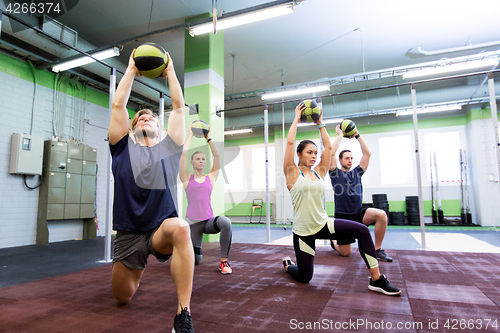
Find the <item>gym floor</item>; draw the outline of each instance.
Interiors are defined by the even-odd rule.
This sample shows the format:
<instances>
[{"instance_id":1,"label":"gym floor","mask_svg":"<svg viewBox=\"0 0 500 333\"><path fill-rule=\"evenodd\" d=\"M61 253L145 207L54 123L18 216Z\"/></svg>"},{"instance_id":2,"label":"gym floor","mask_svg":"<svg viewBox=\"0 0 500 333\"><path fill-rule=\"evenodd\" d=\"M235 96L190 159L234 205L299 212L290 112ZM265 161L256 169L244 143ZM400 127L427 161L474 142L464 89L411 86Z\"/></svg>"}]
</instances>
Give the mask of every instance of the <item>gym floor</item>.
<instances>
[{"instance_id":1,"label":"gym floor","mask_svg":"<svg viewBox=\"0 0 500 333\"><path fill-rule=\"evenodd\" d=\"M500 238L495 228L467 227L427 227L426 232L427 252L421 249L419 227L389 227L384 242L385 251L395 259L393 263L380 263L381 272L396 286L402 289L402 296L392 297L369 291L366 266L355 248L349 258L339 257L325 241L317 241L314 277L309 284L298 283L284 272L281 262L282 256L294 256L291 240L291 226L284 230L281 225L271 227L271 244L266 244L266 229L264 224L245 225L235 224L233 228L233 242L229 259L235 273L225 276L218 272L219 243L206 243L203 248L204 258L195 271L191 308L196 332L286 332L297 329L305 332L340 331L372 332L397 331L396 324L404 325L404 332L498 332L500 316ZM4 249L0 249L0 332L162 332L171 330L176 304L175 288L170 277L170 263L161 264L151 257L139 289L129 305L116 307L110 288L111 265L98 262L104 256L104 237L93 240L71 241ZM348 330L333 326L354 324Z\"/></svg>"},{"instance_id":2,"label":"gym floor","mask_svg":"<svg viewBox=\"0 0 500 333\"><path fill-rule=\"evenodd\" d=\"M52 243L47 246L37 245L0 249L0 288L6 287L101 266L107 264L98 262L104 258L104 237L100 237L95 240L81 240ZM426 227L426 250L431 251L448 251L485 253L500 253L500 229L491 227L469 227L452 226L448 227ZM389 226L382 246L390 256L391 250L422 250L420 227L416 226ZM240 243L263 244L267 243L267 234L265 224L250 224L238 223L233 225L233 243ZM281 225L271 224L271 244L292 245L292 226L288 224L285 231ZM319 240L316 246L329 246L327 242ZM373 227L369 227L373 238ZM353 248L358 247L355 242Z\"/></svg>"}]
</instances>

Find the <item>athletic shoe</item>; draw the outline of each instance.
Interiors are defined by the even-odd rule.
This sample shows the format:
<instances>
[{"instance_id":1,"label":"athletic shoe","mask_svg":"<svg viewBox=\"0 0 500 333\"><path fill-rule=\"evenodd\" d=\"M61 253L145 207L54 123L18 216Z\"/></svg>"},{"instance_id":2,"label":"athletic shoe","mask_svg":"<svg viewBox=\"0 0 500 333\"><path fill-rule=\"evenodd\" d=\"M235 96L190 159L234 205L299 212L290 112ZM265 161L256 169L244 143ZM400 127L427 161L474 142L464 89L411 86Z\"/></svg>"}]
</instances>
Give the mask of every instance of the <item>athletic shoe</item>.
<instances>
[{"instance_id":1,"label":"athletic shoe","mask_svg":"<svg viewBox=\"0 0 500 333\"><path fill-rule=\"evenodd\" d=\"M284 257L282 260L284 268L285 266L285 270L288 274L288 272L286 268L287 266L294 265L294 263L292 262L290 257Z\"/></svg>"},{"instance_id":2,"label":"athletic shoe","mask_svg":"<svg viewBox=\"0 0 500 333\"><path fill-rule=\"evenodd\" d=\"M383 249L378 249L380 250L376 250L377 259L380 261L388 262L392 262L393 260L393 258L387 255Z\"/></svg>"},{"instance_id":3,"label":"athletic shoe","mask_svg":"<svg viewBox=\"0 0 500 333\"><path fill-rule=\"evenodd\" d=\"M232 270L228 262L226 261L220 261L219 265L219 269L222 274L231 274L232 272Z\"/></svg>"},{"instance_id":4,"label":"athletic shoe","mask_svg":"<svg viewBox=\"0 0 500 333\"><path fill-rule=\"evenodd\" d=\"M177 314L174 319L174 327L172 331L172 333L194 333L194 330L192 324L192 320L191 316L188 311L186 306L183 310L181 305L181 313Z\"/></svg>"},{"instance_id":5,"label":"athletic shoe","mask_svg":"<svg viewBox=\"0 0 500 333\"><path fill-rule=\"evenodd\" d=\"M401 290L391 285L384 275L380 275L379 279L374 281L370 277L370 281L368 286L369 290L379 292L388 295L393 295L391 296L399 295L401 294Z\"/></svg>"}]
</instances>

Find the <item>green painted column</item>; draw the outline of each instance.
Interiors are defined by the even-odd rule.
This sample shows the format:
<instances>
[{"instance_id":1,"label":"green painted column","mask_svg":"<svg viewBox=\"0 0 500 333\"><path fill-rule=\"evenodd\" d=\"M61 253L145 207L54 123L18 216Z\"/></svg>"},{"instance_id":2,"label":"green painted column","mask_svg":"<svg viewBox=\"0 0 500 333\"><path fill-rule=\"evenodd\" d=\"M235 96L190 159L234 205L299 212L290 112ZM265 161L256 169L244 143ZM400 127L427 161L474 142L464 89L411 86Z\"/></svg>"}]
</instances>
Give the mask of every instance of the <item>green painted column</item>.
<instances>
[{"instance_id":1,"label":"green painted column","mask_svg":"<svg viewBox=\"0 0 500 333\"><path fill-rule=\"evenodd\" d=\"M212 33L191 37L186 29L185 38L185 63L184 86L184 96L186 104L199 104L199 115L190 115L186 111L186 134L190 125L194 120L201 119L207 122L210 127L210 135L216 146L221 158L221 168L224 164L224 115L216 116L216 108L224 109L224 33L220 30L216 35ZM224 177L222 169L212 191L212 207L215 215L224 215ZM205 139L193 137L188 155L188 169L190 173L194 173L189 162L193 151L200 150L207 155L207 166L204 173L210 172L213 162L209 147ZM211 17L209 13L185 21L198 20L202 18ZM187 200L184 192L183 218L186 214Z\"/></svg>"}]
</instances>

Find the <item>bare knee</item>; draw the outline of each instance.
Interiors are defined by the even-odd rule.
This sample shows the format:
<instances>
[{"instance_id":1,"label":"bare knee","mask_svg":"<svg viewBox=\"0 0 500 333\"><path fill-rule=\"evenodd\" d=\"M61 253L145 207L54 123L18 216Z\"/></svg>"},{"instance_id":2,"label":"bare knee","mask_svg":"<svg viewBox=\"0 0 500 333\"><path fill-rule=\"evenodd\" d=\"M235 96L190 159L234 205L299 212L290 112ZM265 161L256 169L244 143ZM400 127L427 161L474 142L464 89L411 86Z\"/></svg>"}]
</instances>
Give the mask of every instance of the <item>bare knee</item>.
<instances>
[{"instance_id":1,"label":"bare knee","mask_svg":"<svg viewBox=\"0 0 500 333\"><path fill-rule=\"evenodd\" d=\"M385 211L381 210L380 210L376 213L378 213L376 217L376 223L380 223L386 225L387 225L387 215Z\"/></svg>"},{"instance_id":2,"label":"bare knee","mask_svg":"<svg viewBox=\"0 0 500 333\"><path fill-rule=\"evenodd\" d=\"M178 242L183 243L187 242L191 242L191 231L188 222L180 218L172 218L165 221L161 226L161 231L163 235L166 239L171 239L174 244Z\"/></svg>"},{"instance_id":3,"label":"bare knee","mask_svg":"<svg viewBox=\"0 0 500 333\"><path fill-rule=\"evenodd\" d=\"M367 225L371 225L375 222L377 225L382 224L387 225L387 215L385 211L381 209L375 208L368 208L363 219L363 224Z\"/></svg>"},{"instance_id":4,"label":"bare knee","mask_svg":"<svg viewBox=\"0 0 500 333\"><path fill-rule=\"evenodd\" d=\"M143 272L143 270L137 269L131 269L126 266L120 262L117 262L113 264L111 283L112 291L116 301L118 305L124 305L128 303L132 299L138 288Z\"/></svg>"},{"instance_id":5,"label":"bare knee","mask_svg":"<svg viewBox=\"0 0 500 333\"><path fill-rule=\"evenodd\" d=\"M173 232L174 240L182 242L191 242L191 231L189 225L185 220L179 219L178 223L176 225L173 230Z\"/></svg>"},{"instance_id":6,"label":"bare knee","mask_svg":"<svg viewBox=\"0 0 500 333\"><path fill-rule=\"evenodd\" d=\"M352 251L351 246L341 246L343 245L339 246L339 251L338 251L341 256L348 257L351 255Z\"/></svg>"},{"instance_id":7,"label":"bare knee","mask_svg":"<svg viewBox=\"0 0 500 333\"><path fill-rule=\"evenodd\" d=\"M113 286L113 292L117 305L125 305L130 302L134 295L137 289L135 288L130 288L130 290L122 290L117 286Z\"/></svg>"},{"instance_id":8,"label":"bare knee","mask_svg":"<svg viewBox=\"0 0 500 333\"><path fill-rule=\"evenodd\" d=\"M133 297L124 297L121 295L115 295L115 299L117 303L117 305L122 306L128 304L132 298Z\"/></svg>"}]
</instances>

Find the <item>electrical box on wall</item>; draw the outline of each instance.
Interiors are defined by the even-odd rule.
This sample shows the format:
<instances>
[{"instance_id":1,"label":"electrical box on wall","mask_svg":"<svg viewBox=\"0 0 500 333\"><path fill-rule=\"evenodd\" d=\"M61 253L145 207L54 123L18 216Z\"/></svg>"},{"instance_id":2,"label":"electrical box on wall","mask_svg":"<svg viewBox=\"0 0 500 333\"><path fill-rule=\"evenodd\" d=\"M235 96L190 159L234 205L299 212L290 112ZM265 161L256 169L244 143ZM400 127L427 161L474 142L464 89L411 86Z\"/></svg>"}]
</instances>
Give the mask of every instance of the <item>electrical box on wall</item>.
<instances>
[{"instance_id":1,"label":"electrical box on wall","mask_svg":"<svg viewBox=\"0 0 500 333\"><path fill-rule=\"evenodd\" d=\"M42 174L44 139L39 137L35 137L30 135L17 133L12 133L11 151L11 155L9 173L12 174L35 175L40 175Z\"/></svg>"}]
</instances>

